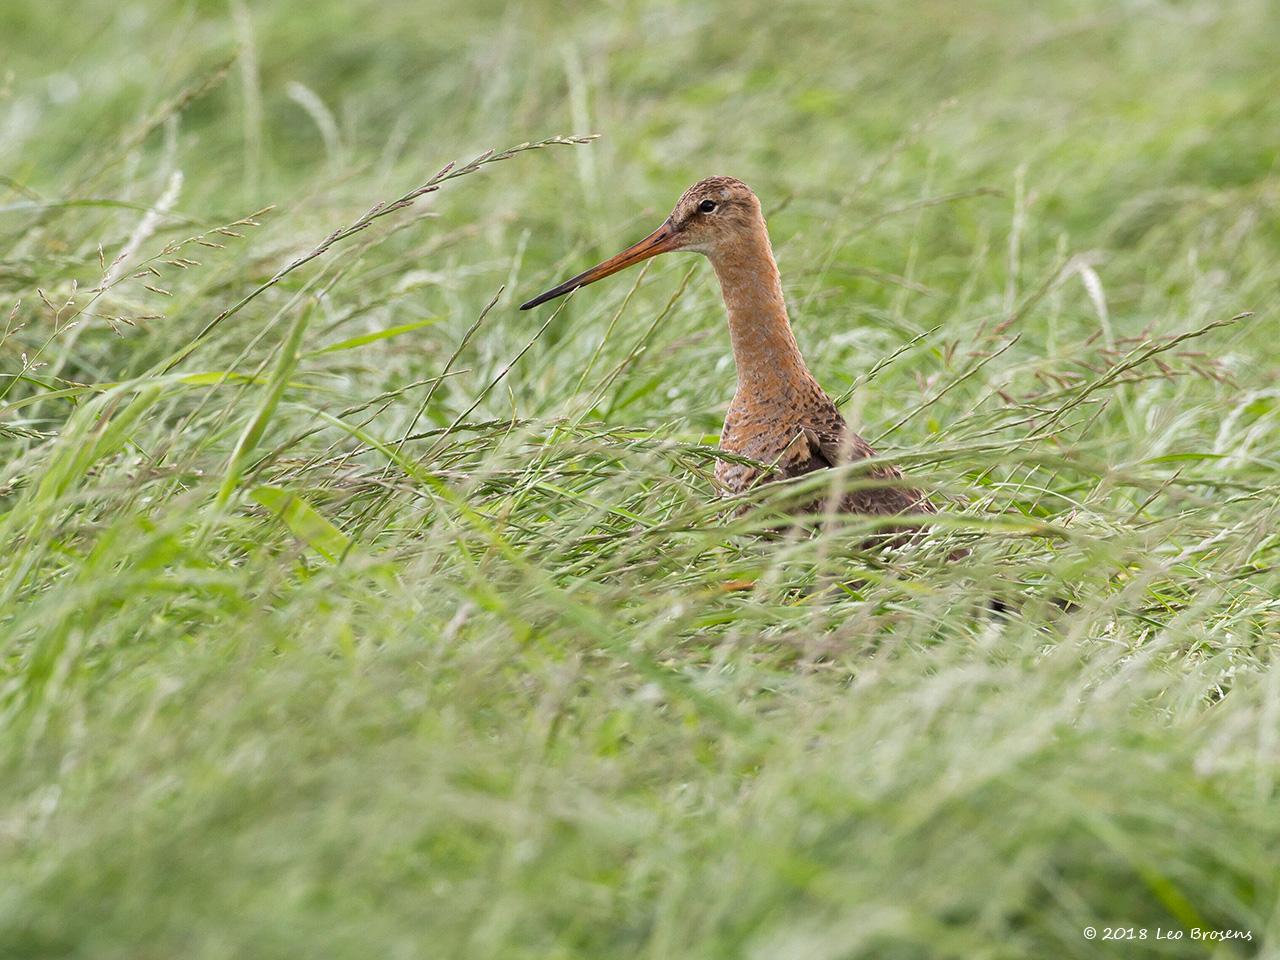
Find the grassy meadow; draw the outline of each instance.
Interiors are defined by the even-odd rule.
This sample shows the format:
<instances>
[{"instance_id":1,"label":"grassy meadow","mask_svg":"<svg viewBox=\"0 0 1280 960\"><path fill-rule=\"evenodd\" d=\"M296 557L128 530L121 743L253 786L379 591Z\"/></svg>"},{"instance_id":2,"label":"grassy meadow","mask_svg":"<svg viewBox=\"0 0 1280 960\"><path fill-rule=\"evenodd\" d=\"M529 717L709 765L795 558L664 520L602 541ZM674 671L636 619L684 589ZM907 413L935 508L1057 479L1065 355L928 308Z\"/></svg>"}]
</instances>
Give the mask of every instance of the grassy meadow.
<instances>
[{"instance_id":1,"label":"grassy meadow","mask_svg":"<svg viewBox=\"0 0 1280 960\"><path fill-rule=\"evenodd\" d=\"M1280 956L1280 59L1280 12L1267 0L729 2L338 0L6 0L0 22L0 958L921 959ZM717 433L735 381L718 287L703 259L669 256L528 314L517 304L648 233L692 180L737 175L762 196L801 349L853 424L947 508L925 539L893 554L867 552L867 522L852 517L816 536L775 533L793 488L721 502L712 481ZM866 482L854 466L800 486ZM1146 939L1102 941L1110 926Z\"/></svg>"}]
</instances>

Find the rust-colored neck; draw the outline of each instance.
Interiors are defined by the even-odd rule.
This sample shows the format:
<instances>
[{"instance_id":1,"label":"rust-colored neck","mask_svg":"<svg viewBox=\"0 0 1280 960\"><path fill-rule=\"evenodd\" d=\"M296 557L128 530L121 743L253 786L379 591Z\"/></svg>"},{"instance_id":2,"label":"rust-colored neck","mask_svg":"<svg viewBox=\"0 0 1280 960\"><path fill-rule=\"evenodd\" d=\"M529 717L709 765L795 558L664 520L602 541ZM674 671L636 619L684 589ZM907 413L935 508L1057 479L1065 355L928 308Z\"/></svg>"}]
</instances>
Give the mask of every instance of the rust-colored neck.
<instances>
[{"instance_id":1,"label":"rust-colored neck","mask_svg":"<svg viewBox=\"0 0 1280 960\"><path fill-rule=\"evenodd\" d=\"M740 241L714 249L708 254L720 283L726 308L739 384L739 399L777 395L796 383L812 379L793 334L786 310L778 271L765 225L761 220L757 229L745 234Z\"/></svg>"}]
</instances>

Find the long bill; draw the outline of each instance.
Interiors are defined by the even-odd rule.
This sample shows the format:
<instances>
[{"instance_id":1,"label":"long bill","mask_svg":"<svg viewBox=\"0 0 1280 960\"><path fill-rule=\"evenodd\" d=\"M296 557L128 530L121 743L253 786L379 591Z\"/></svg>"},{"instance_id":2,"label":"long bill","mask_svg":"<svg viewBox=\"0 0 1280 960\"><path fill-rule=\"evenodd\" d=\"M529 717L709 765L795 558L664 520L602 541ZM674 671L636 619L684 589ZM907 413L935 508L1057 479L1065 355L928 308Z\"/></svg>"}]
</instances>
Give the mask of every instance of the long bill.
<instances>
[{"instance_id":1,"label":"long bill","mask_svg":"<svg viewBox=\"0 0 1280 960\"><path fill-rule=\"evenodd\" d=\"M554 287L521 305L520 310L527 310L611 275L635 264L662 253L677 249L676 234L669 220L650 235L623 251L580 274Z\"/></svg>"}]
</instances>

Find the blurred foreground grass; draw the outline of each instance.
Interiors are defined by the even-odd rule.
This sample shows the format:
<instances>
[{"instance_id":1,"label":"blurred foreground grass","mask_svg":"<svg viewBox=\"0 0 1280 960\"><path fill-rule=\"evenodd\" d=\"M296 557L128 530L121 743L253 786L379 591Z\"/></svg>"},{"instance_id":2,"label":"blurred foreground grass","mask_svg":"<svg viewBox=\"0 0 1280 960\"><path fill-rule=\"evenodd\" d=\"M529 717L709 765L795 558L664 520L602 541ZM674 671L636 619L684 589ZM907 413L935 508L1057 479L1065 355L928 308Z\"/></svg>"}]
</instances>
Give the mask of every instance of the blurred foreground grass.
<instances>
[{"instance_id":1,"label":"blurred foreground grass","mask_svg":"<svg viewBox=\"0 0 1280 960\"><path fill-rule=\"evenodd\" d=\"M1280 956L1280 722L1278 524L1279 21L1270 3L612 3L205 2L48 4L14 0L0 8L0 537L0 955L8 957L990 958ZM717 290L705 264L671 257L532 316L513 305L651 229L689 180L716 172L744 177L764 198L801 346L855 424L953 507L928 543L890 558L865 556L858 522L815 539L767 537L777 498L731 520L711 487L715 435L734 382ZM528 150L468 171L467 160L529 140L599 132L599 142ZM1184 931L1177 941L1086 942L1087 925ZM453 160L455 175L405 208L388 208ZM1207 946L1189 930L1250 930L1251 942ZM992 594L1019 611L1004 621L986 612Z\"/></svg>"}]
</instances>

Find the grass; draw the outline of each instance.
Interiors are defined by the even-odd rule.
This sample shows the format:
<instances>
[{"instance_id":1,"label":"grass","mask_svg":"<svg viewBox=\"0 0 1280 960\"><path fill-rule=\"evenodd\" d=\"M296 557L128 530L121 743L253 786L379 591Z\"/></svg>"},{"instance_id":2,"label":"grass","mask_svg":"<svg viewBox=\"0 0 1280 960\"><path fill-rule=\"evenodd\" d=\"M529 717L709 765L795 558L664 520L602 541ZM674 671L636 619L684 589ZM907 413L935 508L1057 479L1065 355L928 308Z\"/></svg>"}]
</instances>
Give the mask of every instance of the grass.
<instances>
[{"instance_id":1,"label":"grass","mask_svg":"<svg viewBox=\"0 0 1280 960\"><path fill-rule=\"evenodd\" d=\"M995 958L1280 956L1280 752L1277 265L1280 255L1278 18L1266 3L803 3L449 4L328 0L53 5L17 0L0 8L0 436L0 955L11 957ZM650 230L688 181L716 172L743 176L764 198L800 344L851 420L949 507L924 543L890 556L867 555L858 519L816 537L766 535L791 491L760 490L741 517L714 497L714 440L734 382L717 289L705 263L666 257L530 316L517 303ZM1086 941L1084 927L1145 930L1145 941ZM1203 930L1248 931L1249 941L1205 942Z\"/></svg>"}]
</instances>

